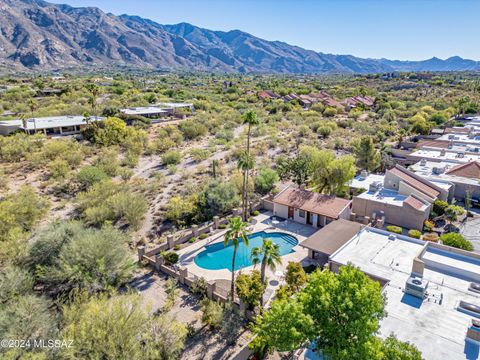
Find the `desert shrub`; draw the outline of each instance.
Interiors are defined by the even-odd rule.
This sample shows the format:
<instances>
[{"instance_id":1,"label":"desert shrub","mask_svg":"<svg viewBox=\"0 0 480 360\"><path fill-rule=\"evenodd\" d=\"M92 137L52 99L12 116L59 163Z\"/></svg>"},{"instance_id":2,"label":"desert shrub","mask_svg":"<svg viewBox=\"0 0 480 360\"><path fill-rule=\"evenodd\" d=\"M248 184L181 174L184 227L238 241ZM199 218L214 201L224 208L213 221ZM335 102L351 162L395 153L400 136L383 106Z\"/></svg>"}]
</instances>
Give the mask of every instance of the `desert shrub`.
<instances>
[{"instance_id":1,"label":"desert shrub","mask_svg":"<svg viewBox=\"0 0 480 360\"><path fill-rule=\"evenodd\" d=\"M84 190L95 184L100 182L108 178L108 175L101 169L95 166L88 166L83 167L76 175L76 179L79 183L82 189Z\"/></svg>"},{"instance_id":2,"label":"desert shrub","mask_svg":"<svg viewBox=\"0 0 480 360\"><path fill-rule=\"evenodd\" d=\"M49 164L49 168L50 174L52 178L57 180L65 177L70 171L70 167L68 163L64 160L60 158L54 160Z\"/></svg>"},{"instance_id":3,"label":"desert shrub","mask_svg":"<svg viewBox=\"0 0 480 360\"><path fill-rule=\"evenodd\" d=\"M199 122L194 120L186 120L181 123L179 127L185 138L188 139L192 140L202 136L207 135L206 134L208 130L206 126Z\"/></svg>"},{"instance_id":4,"label":"desert shrub","mask_svg":"<svg viewBox=\"0 0 480 360\"><path fill-rule=\"evenodd\" d=\"M172 265L177 263L179 258L179 256L177 253L173 252L163 252L162 255L163 259L164 259L166 264L168 265Z\"/></svg>"},{"instance_id":5,"label":"desert shrub","mask_svg":"<svg viewBox=\"0 0 480 360\"><path fill-rule=\"evenodd\" d=\"M116 287L124 283L130 278L134 265L127 246L128 238L124 233L110 226L105 227L101 229L87 228L82 224L74 223L53 224L39 234L38 241L33 243L29 252L30 266L34 269L37 280L52 294L67 293L73 289L84 289L90 293L107 289L111 287Z\"/></svg>"},{"instance_id":6,"label":"desert shrub","mask_svg":"<svg viewBox=\"0 0 480 360\"><path fill-rule=\"evenodd\" d=\"M422 236L422 240L427 241L435 242L435 243L439 241L439 237L437 233L426 233Z\"/></svg>"},{"instance_id":7,"label":"desert shrub","mask_svg":"<svg viewBox=\"0 0 480 360\"><path fill-rule=\"evenodd\" d=\"M206 325L211 329L216 329L220 328L222 323L223 317L223 308L220 303L205 297L201 303L203 313L202 314L202 322Z\"/></svg>"},{"instance_id":8,"label":"desert shrub","mask_svg":"<svg viewBox=\"0 0 480 360\"><path fill-rule=\"evenodd\" d=\"M258 175L256 176L254 181L255 187L255 191L262 195L268 194L272 190L274 189L275 185L279 180L279 176L275 170L267 168L263 168L258 171Z\"/></svg>"},{"instance_id":9,"label":"desert shrub","mask_svg":"<svg viewBox=\"0 0 480 360\"><path fill-rule=\"evenodd\" d=\"M117 223L121 222L133 227L134 229L138 229L145 214L147 209L147 203L144 196L134 192L125 184L118 184L110 180L105 180L92 186L85 192L78 194L76 200L76 208L80 213L82 218L89 224L99 226L107 222Z\"/></svg>"},{"instance_id":10,"label":"desert shrub","mask_svg":"<svg viewBox=\"0 0 480 360\"><path fill-rule=\"evenodd\" d=\"M408 231L408 236L414 238L420 239L421 235L422 235L420 231L413 229L412 229Z\"/></svg>"},{"instance_id":11,"label":"desert shrub","mask_svg":"<svg viewBox=\"0 0 480 360\"><path fill-rule=\"evenodd\" d=\"M447 202L440 200L436 200L434 203L433 207L433 211L439 216L440 216L444 214L447 207L449 206Z\"/></svg>"},{"instance_id":12,"label":"desert shrub","mask_svg":"<svg viewBox=\"0 0 480 360\"><path fill-rule=\"evenodd\" d=\"M402 234L402 230L403 231L401 227L396 226L392 225L390 225L386 227L386 230L390 232L398 234Z\"/></svg>"},{"instance_id":13,"label":"desert shrub","mask_svg":"<svg viewBox=\"0 0 480 360\"><path fill-rule=\"evenodd\" d=\"M202 277L195 279L190 287L190 291L191 290L193 294L200 295L202 296L206 294L207 286L207 281Z\"/></svg>"},{"instance_id":14,"label":"desert shrub","mask_svg":"<svg viewBox=\"0 0 480 360\"><path fill-rule=\"evenodd\" d=\"M199 235L199 239L201 240L205 239L209 237L209 235L205 233Z\"/></svg>"},{"instance_id":15,"label":"desert shrub","mask_svg":"<svg viewBox=\"0 0 480 360\"><path fill-rule=\"evenodd\" d=\"M229 212L240 204L240 200L235 185L231 182L223 182L216 180L209 182L199 199L199 211L207 221L209 219L216 215L221 215Z\"/></svg>"},{"instance_id":16,"label":"desert shrub","mask_svg":"<svg viewBox=\"0 0 480 360\"><path fill-rule=\"evenodd\" d=\"M461 235L456 233L450 233L446 234L441 234L440 239L444 245L445 245L461 249L469 251L473 251L473 245Z\"/></svg>"},{"instance_id":17,"label":"desert shrub","mask_svg":"<svg viewBox=\"0 0 480 360\"><path fill-rule=\"evenodd\" d=\"M429 220L425 220L424 225L424 230L429 232L433 230L435 226L435 223L433 221Z\"/></svg>"},{"instance_id":18,"label":"desert shrub","mask_svg":"<svg viewBox=\"0 0 480 360\"><path fill-rule=\"evenodd\" d=\"M173 150L165 153L162 157L162 161L163 165L176 165L180 163L182 158L182 156L180 152L175 150Z\"/></svg>"}]
</instances>

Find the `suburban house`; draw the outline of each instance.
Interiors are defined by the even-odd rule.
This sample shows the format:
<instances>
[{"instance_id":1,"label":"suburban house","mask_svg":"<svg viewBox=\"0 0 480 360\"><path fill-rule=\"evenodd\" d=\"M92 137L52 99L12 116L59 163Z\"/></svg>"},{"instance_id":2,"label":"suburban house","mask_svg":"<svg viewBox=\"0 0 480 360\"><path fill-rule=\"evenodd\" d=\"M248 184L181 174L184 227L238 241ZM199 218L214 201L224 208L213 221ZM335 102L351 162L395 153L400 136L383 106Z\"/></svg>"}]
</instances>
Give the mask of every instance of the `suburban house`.
<instances>
[{"instance_id":1,"label":"suburban house","mask_svg":"<svg viewBox=\"0 0 480 360\"><path fill-rule=\"evenodd\" d=\"M430 181L442 181L451 184L453 188L453 197L458 200L464 200L469 192L470 198L480 199L480 161L477 160L464 163L457 163L448 161L436 162L421 160L421 161L413 165L409 168L417 174Z\"/></svg>"},{"instance_id":2,"label":"suburban house","mask_svg":"<svg viewBox=\"0 0 480 360\"><path fill-rule=\"evenodd\" d=\"M344 236L329 236L330 247L338 249L329 255L328 266L331 271L338 272L341 267L350 263L357 267L374 280L378 281L387 300L385 308L387 316L381 320L379 336L386 339L392 332L402 341L407 341L415 345L422 353L422 359L477 359L480 337L480 254L391 233L378 229L365 227L345 241Z\"/></svg>"},{"instance_id":3,"label":"suburban house","mask_svg":"<svg viewBox=\"0 0 480 360\"><path fill-rule=\"evenodd\" d=\"M265 90L260 92L256 95L262 100L269 100L281 98L279 97L281 96L271 91Z\"/></svg>"},{"instance_id":4,"label":"suburban house","mask_svg":"<svg viewBox=\"0 0 480 360\"><path fill-rule=\"evenodd\" d=\"M120 113L125 116L140 116L152 119L156 119L169 116L173 116L177 113L178 109L187 109L192 112L194 111L193 104L189 103L160 103L160 104L144 107L133 107L120 110Z\"/></svg>"},{"instance_id":5,"label":"suburban house","mask_svg":"<svg viewBox=\"0 0 480 360\"><path fill-rule=\"evenodd\" d=\"M452 196L452 184L442 182L434 183L396 164L395 168L386 171L382 183L379 176L375 175L373 181L369 175L362 174L354 179L350 185L351 189L367 189L367 191L353 197L352 216L356 220L374 224L378 222L392 224L404 228L421 230L431 211L433 202L438 199L448 201Z\"/></svg>"},{"instance_id":6,"label":"suburban house","mask_svg":"<svg viewBox=\"0 0 480 360\"><path fill-rule=\"evenodd\" d=\"M363 96L359 95L359 96L350 97L346 99L341 102L347 109L350 109L356 107L360 105L365 107L368 108L373 108L375 103L375 99L371 97L367 96Z\"/></svg>"},{"instance_id":7,"label":"suburban house","mask_svg":"<svg viewBox=\"0 0 480 360\"><path fill-rule=\"evenodd\" d=\"M333 196L317 193L291 186L286 188L273 198L273 212L275 216L286 219L290 219L303 224L308 224L317 227L322 227L335 220L340 219L349 219L351 211L351 201Z\"/></svg>"},{"instance_id":8,"label":"suburban house","mask_svg":"<svg viewBox=\"0 0 480 360\"><path fill-rule=\"evenodd\" d=\"M8 135L16 131L22 131L28 134L43 133L48 136L52 136L71 135L80 133L87 125L88 122L103 121L104 117L91 117L87 119L82 116L60 116L56 117L52 117L34 118L23 120L18 119L14 120L0 121L0 135Z\"/></svg>"}]
</instances>

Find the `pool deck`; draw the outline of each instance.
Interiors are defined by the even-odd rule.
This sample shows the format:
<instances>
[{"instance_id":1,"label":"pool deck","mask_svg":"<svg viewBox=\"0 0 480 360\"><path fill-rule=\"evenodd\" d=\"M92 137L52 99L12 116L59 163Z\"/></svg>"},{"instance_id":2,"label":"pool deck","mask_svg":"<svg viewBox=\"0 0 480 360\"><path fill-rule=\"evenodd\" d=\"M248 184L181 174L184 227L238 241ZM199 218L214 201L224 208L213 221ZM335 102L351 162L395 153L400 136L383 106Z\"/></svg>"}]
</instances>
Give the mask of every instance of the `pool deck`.
<instances>
[{"instance_id":1,"label":"pool deck","mask_svg":"<svg viewBox=\"0 0 480 360\"><path fill-rule=\"evenodd\" d=\"M178 265L186 267L190 273L198 277L203 277L207 280L216 280L220 279L231 280L231 271L226 269L218 270L210 270L199 267L195 264L194 259L201 251L205 250L205 246L224 241L224 235L226 230L223 231L203 240L200 240L184 249L178 251L179 257ZM257 223L251 226L251 233L262 231L269 232L283 232L291 235L297 238L300 243L319 229L313 227L301 224L288 220L280 222L272 221L272 212L266 212L254 217ZM281 272L285 273L289 261L300 262L306 260L309 251L297 245L292 248L293 252L289 254L282 256L282 264L277 266L275 273ZM268 268L266 274L271 284L278 284L280 279ZM247 273L253 270L255 266L249 266L236 271L236 274L243 273Z\"/></svg>"}]
</instances>

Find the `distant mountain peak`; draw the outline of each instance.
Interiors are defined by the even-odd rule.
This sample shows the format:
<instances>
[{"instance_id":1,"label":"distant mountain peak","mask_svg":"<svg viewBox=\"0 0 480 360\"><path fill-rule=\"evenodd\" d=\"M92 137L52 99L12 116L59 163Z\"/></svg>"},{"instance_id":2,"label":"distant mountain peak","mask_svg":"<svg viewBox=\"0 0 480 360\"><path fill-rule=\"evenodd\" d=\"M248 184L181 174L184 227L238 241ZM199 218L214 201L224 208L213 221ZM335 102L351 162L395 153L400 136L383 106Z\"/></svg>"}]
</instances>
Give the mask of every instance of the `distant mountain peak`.
<instances>
[{"instance_id":1,"label":"distant mountain peak","mask_svg":"<svg viewBox=\"0 0 480 360\"><path fill-rule=\"evenodd\" d=\"M0 7L2 18L0 25L0 65L19 68L44 69L92 65L124 65L173 69L231 72L285 73L372 73L398 71L439 71L480 70L480 63L455 56L442 60L436 57L423 61L404 61L381 59L364 59L349 55L331 55L308 50L279 41L267 41L240 30L217 31L201 28L186 22L170 25L163 25L141 17L124 14L119 16L104 13L101 9L92 7L77 8L66 5L51 4L42 0L0 0L8 6Z\"/></svg>"}]
</instances>

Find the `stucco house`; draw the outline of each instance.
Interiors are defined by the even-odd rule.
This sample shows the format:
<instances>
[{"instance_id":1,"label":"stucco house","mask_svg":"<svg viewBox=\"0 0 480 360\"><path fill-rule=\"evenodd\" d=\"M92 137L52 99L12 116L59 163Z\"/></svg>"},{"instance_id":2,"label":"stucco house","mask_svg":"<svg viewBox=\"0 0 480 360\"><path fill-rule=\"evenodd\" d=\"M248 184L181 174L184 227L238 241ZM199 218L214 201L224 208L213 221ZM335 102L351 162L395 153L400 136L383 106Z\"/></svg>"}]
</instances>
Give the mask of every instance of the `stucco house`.
<instances>
[{"instance_id":1,"label":"stucco house","mask_svg":"<svg viewBox=\"0 0 480 360\"><path fill-rule=\"evenodd\" d=\"M317 193L291 186L286 188L273 198L273 211L275 216L286 219L290 219L303 224L307 224L320 228L333 221L339 219L349 219L351 211L351 200L340 198L333 196Z\"/></svg>"},{"instance_id":2,"label":"stucco house","mask_svg":"<svg viewBox=\"0 0 480 360\"><path fill-rule=\"evenodd\" d=\"M368 191L353 197L353 201L352 212L357 220L368 218L369 222L376 222L377 220L404 228L422 230L424 221L428 219L430 213L434 202L438 199L448 201L451 197L451 185L447 183L434 183L406 169L397 164L395 167L387 171L383 178L383 182L376 181L372 182L367 179L365 181ZM361 183L361 181L356 181L356 183Z\"/></svg>"}]
</instances>

